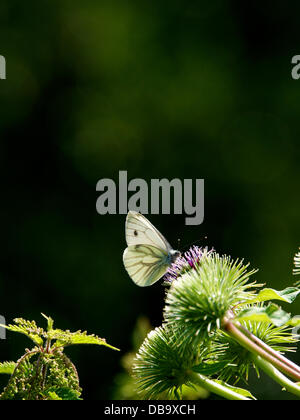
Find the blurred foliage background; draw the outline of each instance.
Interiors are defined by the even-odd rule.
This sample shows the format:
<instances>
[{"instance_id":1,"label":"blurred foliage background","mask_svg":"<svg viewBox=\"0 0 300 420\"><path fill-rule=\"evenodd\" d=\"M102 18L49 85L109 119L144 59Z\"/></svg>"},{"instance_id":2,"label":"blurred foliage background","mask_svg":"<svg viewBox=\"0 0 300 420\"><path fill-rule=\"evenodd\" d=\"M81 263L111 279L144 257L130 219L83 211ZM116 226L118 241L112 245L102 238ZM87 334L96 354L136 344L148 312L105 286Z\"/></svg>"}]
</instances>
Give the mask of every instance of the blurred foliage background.
<instances>
[{"instance_id":1,"label":"blurred foliage background","mask_svg":"<svg viewBox=\"0 0 300 420\"><path fill-rule=\"evenodd\" d=\"M300 82L291 78L291 58L299 53L299 2L218 0L160 1L143 2L135 0L52 0L28 1L2 0L0 4L0 53L7 59L7 80L0 80L0 116L1 226L2 247L0 269L1 313L9 323L17 315L42 322L40 312L51 315L59 328L80 329L106 337L109 343L121 349L121 354L102 348L71 349L69 353L78 368L85 399L108 399L117 394L118 383L115 378L122 370L121 357L132 349L132 334L139 316L146 316L154 327L161 324L164 292L160 284L144 289L135 286L123 268L122 254L125 247L124 228L125 215L99 216L96 212L96 182L102 178L113 178L117 183L119 170L127 170L131 178L205 178L205 221L201 226L185 227L184 216L152 216L151 220L175 247L179 237L183 248L197 241L220 252L243 258L260 270L256 279L278 289L291 285L295 280L291 274L293 256L300 244L299 195ZM0 360L17 359L21 354L27 339L9 334L7 339L0 342ZM263 377L260 383L252 376L250 386L257 397L272 399L286 398L279 388ZM299 301L291 308L294 313L300 313ZM300 362L300 351L293 359Z\"/></svg>"}]
</instances>

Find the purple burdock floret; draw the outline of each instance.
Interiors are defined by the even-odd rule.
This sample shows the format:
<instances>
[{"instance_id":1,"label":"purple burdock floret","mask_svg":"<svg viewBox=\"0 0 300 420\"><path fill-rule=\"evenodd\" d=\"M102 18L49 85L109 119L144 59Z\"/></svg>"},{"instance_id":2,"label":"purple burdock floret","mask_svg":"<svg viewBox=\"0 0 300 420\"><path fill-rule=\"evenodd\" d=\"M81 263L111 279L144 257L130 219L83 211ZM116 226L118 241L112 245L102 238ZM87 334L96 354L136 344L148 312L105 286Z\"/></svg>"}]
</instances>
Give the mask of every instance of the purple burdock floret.
<instances>
[{"instance_id":1,"label":"purple burdock floret","mask_svg":"<svg viewBox=\"0 0 300 420\"><path fill-rule=\"evenodd\" d=\"M206 256L215 251L212 250L208 250L208 248L203 248L196 246L192 246L191 248L179 257L177 258L175 262L171 264L166 273L163 279L165 284L169 285L181 275L191 269L196 269L198 264L200 263L203 256Z\"/></svg>"}]
</instances>

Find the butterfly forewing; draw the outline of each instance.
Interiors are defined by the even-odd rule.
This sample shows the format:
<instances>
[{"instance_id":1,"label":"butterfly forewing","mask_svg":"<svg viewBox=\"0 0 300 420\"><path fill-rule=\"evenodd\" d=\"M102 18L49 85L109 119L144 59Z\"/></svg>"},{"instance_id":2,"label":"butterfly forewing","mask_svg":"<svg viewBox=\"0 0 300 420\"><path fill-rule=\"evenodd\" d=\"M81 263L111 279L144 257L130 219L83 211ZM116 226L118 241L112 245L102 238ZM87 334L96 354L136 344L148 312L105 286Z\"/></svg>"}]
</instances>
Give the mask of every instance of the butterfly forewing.
<instances>
[{"instance_id":1,"label":"butterfly forewing","mask_svg":"<svg viewBox=\"0 0 300 420\"><path fill-rule=\"evenodd\" d=\"M149 220L139 213L132 211L130 211L127 216L125 229L126 233L126 240L128 246L132 245L141 244L149 245L164 249L167 253L171 250L171 246L159 231L151 224Z\"/></svg>"}]
</instances>

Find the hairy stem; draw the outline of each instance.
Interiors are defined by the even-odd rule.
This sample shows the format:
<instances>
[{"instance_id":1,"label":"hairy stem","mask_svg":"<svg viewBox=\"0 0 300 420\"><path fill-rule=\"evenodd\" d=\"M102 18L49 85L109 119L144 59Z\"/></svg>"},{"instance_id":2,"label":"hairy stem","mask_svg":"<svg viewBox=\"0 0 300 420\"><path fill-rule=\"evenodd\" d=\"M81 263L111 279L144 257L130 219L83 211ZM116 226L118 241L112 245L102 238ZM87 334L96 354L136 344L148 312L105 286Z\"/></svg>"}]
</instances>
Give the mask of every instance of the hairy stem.
<instances>
[{"instance_id":1,"label":"hairy stem","mask_svg":"<svg viewBox=\"0 0 300 420\"><path fill-rule=\"evenodd\" d=\"M190 372L190 378L192 382L196 385L197 385L208 391L224 398L228 400L250 400L250 399L240 394L235 392L231 389L208 378L200 374L194 372Z\"/></svg>"},{"instance_id":2,"label":"hairy stem","mask_svg":"<svg viewBox=\"0 0 300 420\"><path fill-rule=\"evenodd\" d=\"M238 323L237 327L248 336L248 338L252 340L252 341L263 349L271 355L275 357L282 362L286 364L286 365L300 373L300 367L288 359L277 351L276 351L269 346L249 331L243 326L239 324Z\"/></svg>"},{"instance_id":3,"label":"hairy stem","mask_svg":"<svg viewBox=\"0 0 300 420\"><path fill-rule=\"evenodd\" d=\"M248 337L241 331L235 325L232 321L224 319L223 322L223 329L243 347L256 356L260 356L264 359L269 362L275 367L279 370L292 378L297 381L300 381L300 372L297 370L289 366L285 363L278 359L261 347Z\"/></svg>"},{"instance_id":4,"label":"hairy stem","mask_svg":"<svg viewBox=\"0 0 300 420\"><path fill-rule=\"evenodd\" d=\"M259 356L253 356L253 359L256 365L262 370L270 377L285 389L289 392L297 396L298 397L300 397L300 386L296 384L290 380L284 375L280 372L271 364Z\"/></svg>"}]
</instances>

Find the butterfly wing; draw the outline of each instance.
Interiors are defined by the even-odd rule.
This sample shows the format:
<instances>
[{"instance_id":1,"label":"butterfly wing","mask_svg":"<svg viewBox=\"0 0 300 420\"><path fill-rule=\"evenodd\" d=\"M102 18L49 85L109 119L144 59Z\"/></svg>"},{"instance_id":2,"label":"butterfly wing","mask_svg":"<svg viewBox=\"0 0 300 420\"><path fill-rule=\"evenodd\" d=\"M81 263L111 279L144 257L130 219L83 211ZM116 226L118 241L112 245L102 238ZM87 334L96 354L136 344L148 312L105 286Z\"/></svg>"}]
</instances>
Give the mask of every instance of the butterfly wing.
<instances>
[{"instance_id":1,"label":"butterfly wing","mask_svg":"<svg viewBox=\"0 0 300 420\"><path fill-rule=\"evenodd\" d=\"M124 265L129 275L138 286L144 287L152 285L160 279L166 272L169 265L168 258L168 253L163 249L151 245L137 244L135 245L131 245L126 248L123 255L123 259Z\"/></svg>"},{"instance_id":2,"label":"butterfly wing","mask_svg":"<svg viewBox=\"0 0 300 420\"><path fill-rule=\"evenodd\" d=\"M137 212L133 211L129 211L126 219L125 228L127 245L129 246L142 244L147 245L153 246L161 249L168 253L172 248L170 245L160 232L152 225L148 219L141 214Z\"/></svg>"}]
</instances>

